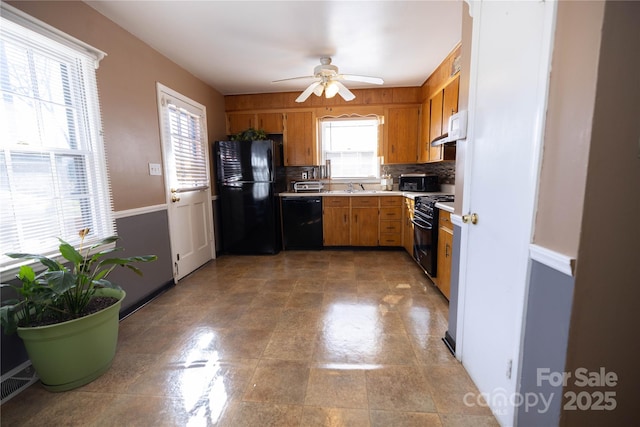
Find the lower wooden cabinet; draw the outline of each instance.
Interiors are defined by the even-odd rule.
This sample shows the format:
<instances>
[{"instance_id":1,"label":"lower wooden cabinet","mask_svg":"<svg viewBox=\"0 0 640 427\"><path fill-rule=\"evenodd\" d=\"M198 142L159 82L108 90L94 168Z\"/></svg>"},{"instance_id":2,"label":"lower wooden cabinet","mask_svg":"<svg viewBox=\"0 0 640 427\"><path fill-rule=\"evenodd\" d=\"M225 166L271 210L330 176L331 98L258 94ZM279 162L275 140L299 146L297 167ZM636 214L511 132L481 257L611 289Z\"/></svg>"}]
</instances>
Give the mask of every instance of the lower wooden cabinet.
<instances>
[{"instance_id":1,"label":"lower wooden cabinet","mask_svg":"<svg viewBox=\"0 0 640 427\"><path fill-rule=\"evenodd\" d=\"M440 210L440 215L438 235L437 271L437 276L435 280L436 285L448 300L450 297L451 267L451 262L453 243L453 229L451 228L450 213L446 211Z\"/></svg>"},{"instance_id":2,"label":"lower wooden cabinet","mask_svg":"<svg viewBox=\"0 0 640 427\"><path fill-rule=\"evenodd\" d=\"M403 196L357 196L353 197L341 196L324 196L323 201L323 238L324 246L392 246L403 247Z\"/></svg>"},{"instance_id":3,"label":"lower wooden cabinet","mask_svg":"<svg viewBox=\"0 0 640 427\"><path fill-rule=\"evenodd\" d=\"M349 197L323 197L323 240L324 246L348 246L350 243L350 203Z\"/></svg>"},{"instance_id":4,"label":"lower wooden cabinet","mask_svg":"<svg viewBox=\"0 0 640 427\"><path fill-rule=\"evenodd\" d=\"M379 223L378 214L378 197L358 196L360 197L351 197L351 213L350 246L378 246Z\"/></svg>"},{"instance_id":5,"label":"lower wooden cabinet","mask_svg":"<svg viewBox=\"0 0 640 427\"><path fill-rule=\"evenodd\" d=\"M414 235L414 225L412 221L413 219L414 204L415 204L414 200L409 198L404 198L403 215L403 246L406 251L413 257Z\"/></svg>"},{"instance_id":6,"label":"lower wooden cabinet","mask_svg":"<svg viewBox=\"0 0 640 427\"><path fill-rule=\"evenodd\" d=\"M384 197L380 197L380 204L379 229L380 233L379 242L379 246L402 246L402 214L403 198L399 196L386 196Z\"/></svg>"}]
</instances>

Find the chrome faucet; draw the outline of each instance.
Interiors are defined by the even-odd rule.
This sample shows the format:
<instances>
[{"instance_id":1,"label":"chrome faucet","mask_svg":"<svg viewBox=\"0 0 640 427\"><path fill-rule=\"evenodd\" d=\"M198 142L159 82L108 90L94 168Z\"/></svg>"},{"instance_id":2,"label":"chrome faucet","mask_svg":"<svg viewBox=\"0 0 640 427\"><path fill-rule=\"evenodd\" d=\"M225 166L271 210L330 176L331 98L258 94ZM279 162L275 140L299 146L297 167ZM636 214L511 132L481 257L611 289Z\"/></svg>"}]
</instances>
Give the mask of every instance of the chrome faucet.
<instances>
[{"instance_id":1,"label":"chrome faucet","mask_svg":"<svg viewBox=\"0 0 640 427\"><path fill-rule=\"evenodd\" d=\"M353 183L349 182L348 185L347 192L352 193L353 191Z\"/></svg>"}]
</instances>

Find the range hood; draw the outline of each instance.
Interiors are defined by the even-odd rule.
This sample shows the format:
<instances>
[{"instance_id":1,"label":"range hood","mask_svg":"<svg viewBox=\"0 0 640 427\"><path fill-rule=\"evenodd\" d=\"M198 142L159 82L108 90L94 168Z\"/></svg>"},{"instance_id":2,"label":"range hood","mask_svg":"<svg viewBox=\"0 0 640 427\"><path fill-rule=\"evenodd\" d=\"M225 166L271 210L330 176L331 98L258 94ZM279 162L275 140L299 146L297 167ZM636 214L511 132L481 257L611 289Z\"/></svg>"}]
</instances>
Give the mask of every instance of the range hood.
<instances>
[{"instance_id":1,"label":"range hood","mask_svg":"<svg viewBox=\"0 0 640 427\"><path fill-rule=\"evenodd\" d=\"M433 140L430 145L435 147L446 143L453 142L466 138L467 116L467 110L462 110L450 116L448 126L448 132Z\"/></svg>"}]
</instances>

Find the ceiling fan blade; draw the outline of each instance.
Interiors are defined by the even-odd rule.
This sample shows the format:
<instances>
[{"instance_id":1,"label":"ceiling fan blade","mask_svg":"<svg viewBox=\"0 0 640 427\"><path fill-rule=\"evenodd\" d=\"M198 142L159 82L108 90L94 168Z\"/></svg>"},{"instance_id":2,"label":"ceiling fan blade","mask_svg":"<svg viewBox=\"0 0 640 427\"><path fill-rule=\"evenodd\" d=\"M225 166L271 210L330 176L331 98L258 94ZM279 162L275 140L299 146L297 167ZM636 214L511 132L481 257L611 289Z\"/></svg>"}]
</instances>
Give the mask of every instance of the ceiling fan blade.
<instances>
[{"instance_id":1,"label":"ceiling fan blade","mask_svg":"<svg viewBox=\"0 0 640 427\"><path fill-rule=\"evenodd\" d=\"M314 82L305 89L299 96L295 101L296 102L300 103L305 101L314 91L317 87L319 85L321 85L321 81L316 81L318 82Z\"/></svg>"},{"instance_id":2,"label":"ceiling fan blade","mask_svg":"<svg viewBox=\"0 0 640 427\"><path fill-rule=\"evenodd\" d=\"M384 83L384 81L382 78L376 77L365 76L345 74L342 74L337 77L340 79L348 81L360 82L380 85Z\"/></svg>"},{"instance_id":3,"label":"ceiling fan blade","mask_svg":"<svg viewBox=\"0 0 640 427\"><path fill-rule=\"evenodd\" d=\"M315 76L301 76L299 77L289 78L272 81L271 83L277 83L286 81L299 80L306 79L315 78Z\"/></svg>"},{"instance_id":4,"label":"ceiling fan blade","mask_svg":"<svg viewBox=\"0 0 640 427\"><path fill-rule=\"evenodd\" d=\"M335 80L333 82L338 88L338 94L346 101L350 101L354 99L355 99L355 95L341 83L339 81Z\"/></svg>"}]
</instances>

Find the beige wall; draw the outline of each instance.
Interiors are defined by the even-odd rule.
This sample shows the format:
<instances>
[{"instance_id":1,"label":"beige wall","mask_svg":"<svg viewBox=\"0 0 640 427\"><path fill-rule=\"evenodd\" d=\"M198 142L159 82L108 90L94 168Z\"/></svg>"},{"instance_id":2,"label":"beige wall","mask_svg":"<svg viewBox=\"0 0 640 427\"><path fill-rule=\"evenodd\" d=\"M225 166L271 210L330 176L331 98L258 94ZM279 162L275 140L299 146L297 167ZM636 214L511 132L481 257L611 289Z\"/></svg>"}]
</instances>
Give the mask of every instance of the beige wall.
<instances>
[{"instance_id":1,"label":"beige wall","mask_svg":"<svg viewBox=\"0 0 640 427\"><path fill-rule=\"evenodd\" d=\"M591 138L593 113L596 91L596 83L604 2L583 2L563 1L558 3L557 21L553 52L552 65L539 189L538 209L535 222L534 243L576 259L580 235L588 160Z\"/></svg>"},{"instance_id":2,"label":"beige wall","mask_svg":"<svg viewBox=\"0 0 640 427\"><path fill-rule=\"evenodd\" d=\"M599 425L637 425L638 415L637 404L640 369L638 358L640 351L637 328L640 323L638 304L640 300L640 224L638 220L640 209L640 81L638 73L640 66L640 53L637 42L640 38L640 2L606 1L601 46L584 202L584 207L568 346L566 370L571 372L580 367L597 372L600 366L618 375L618 385L601 391L612 391L616 393L617 408L613 411L567 411L562 414L561 425L572 426ZM597 390L586 388L570 387L576 392Z\"/></svg>"},{"instance_id":3,"label":"beige wall","mask_svg":"<svg viewBox=\"0 0 640 427\"><path fill-rule=\"evenodd\" d=\"M224 102L223 96L206 84L85 4L77 1L59 2L14 2L10 4L43 21L107 53L97 72L108 164L114 200L114 209L117 211L165 203L164 177L148 175L148 163L162 163L162 159L156 98L156 81L206 106L209 141L223 138L225 131Z\"/></svg>"}]
</instances>

